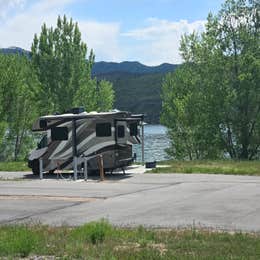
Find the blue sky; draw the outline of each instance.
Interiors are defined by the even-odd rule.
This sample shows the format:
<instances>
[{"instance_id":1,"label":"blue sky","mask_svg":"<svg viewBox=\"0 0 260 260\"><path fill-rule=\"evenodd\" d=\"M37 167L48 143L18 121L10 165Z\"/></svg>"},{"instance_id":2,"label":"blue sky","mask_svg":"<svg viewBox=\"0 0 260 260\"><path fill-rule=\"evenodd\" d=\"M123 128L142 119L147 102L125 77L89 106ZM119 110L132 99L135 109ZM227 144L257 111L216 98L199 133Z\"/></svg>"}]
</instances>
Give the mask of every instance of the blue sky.
<instances>
[{"instance_id":1,"label":"blue sky","mask_svg":"<svg viewBox=\"0 0 260 260\"><path fill-rule=\"evenodd\" d=\"M94 49L97 61L103 60L110 61L136 60L149 65L157 65L164 62L175 63L181 63L181 58L178 51L180 38L183 33L190 33L193 31L203 31L207 15L210 11L216 14L224 0L181 0L112 0L108 1L102 0L40 0L36 1L30 0L0 0L0 47L18 46L29 50L34 33L39 33L42 23L46 22L48 26L55 26L58 14L65 14L69 17L78 22L82 33L82 39L86 42L89 47Z\"/></svg>"},{"instance_id":2,"label":"blue sky","mask_svg":"<svg viewBox=\"0 0 260 260\"><path fill-rule=\"evenodd\" d=\"M131 29L137 26L142 25L146 18L155 17L159 19L164 19L172 21L176 21L185 19L191 22L193 21L205 19L210 10L214 11L218 9L222 1L212 0L205 1L201 0L194 1L188 0L137 0L126 1L114 0L110 1L100 0L92 0L88 1L79 1L77 5L71 5L71 14L83 19L87 17L91 19L97 19L103 22L108 22L112 21L117 22L121 22L125 29Z\"/></svg>"}]
</instances>

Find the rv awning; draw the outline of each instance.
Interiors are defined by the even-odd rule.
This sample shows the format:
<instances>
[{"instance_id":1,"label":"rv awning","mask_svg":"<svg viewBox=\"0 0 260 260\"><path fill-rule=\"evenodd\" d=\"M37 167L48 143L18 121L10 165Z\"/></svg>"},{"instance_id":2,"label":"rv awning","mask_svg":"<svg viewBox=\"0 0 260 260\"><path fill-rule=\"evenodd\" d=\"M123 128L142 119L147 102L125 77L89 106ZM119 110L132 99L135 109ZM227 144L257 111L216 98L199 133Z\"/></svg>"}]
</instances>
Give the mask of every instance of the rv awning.
<instances>
[{"instance_id":1,"label":"rv awning","mask_svg":"<svg viewBox=\"0 0 260 260\"><path fill-rule=\"evenodd\" d=\"M90 119L95 117L94 116L88 115L79 115L71 114L67 114L65 115L57 115L45 116L41 117L33 124L32 131L45 131L51 128L66 122L71 122L74 120L78 120L88 118Z\"/></svg>"}]
</instances>

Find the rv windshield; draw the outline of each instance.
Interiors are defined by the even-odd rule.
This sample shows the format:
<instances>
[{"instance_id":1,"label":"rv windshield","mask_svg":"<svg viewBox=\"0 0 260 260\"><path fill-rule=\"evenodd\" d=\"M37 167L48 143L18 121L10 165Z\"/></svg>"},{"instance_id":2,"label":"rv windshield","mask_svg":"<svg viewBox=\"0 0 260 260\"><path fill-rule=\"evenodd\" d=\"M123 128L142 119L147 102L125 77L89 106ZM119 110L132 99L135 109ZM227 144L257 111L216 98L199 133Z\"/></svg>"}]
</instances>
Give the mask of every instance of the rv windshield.
<instances>
[{"instance_id":1,"label":"rv windshield","mask_svg":"<svg viewBox=\"0 0 260 260\"><path fill-rule=\"evenodd\" d=\"M41 139L39 143L38 144L38 149L44 148L47 147L48 144L47 139L47 134L44 134Z\"/></svg>"}]
</instances>

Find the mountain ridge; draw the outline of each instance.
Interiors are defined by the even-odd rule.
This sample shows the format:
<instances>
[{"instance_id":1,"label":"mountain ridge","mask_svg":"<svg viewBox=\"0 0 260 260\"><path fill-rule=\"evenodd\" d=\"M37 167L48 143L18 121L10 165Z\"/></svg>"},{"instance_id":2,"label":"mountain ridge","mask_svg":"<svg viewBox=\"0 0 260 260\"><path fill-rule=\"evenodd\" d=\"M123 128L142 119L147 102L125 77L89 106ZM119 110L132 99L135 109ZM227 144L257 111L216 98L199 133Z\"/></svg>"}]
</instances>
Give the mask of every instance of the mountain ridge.
<instances>
[{"instance_id":1,"label":"mountain ridge","mask_svg":"<svg viewBox=\"0 0 260 260\"><path fill-rule=\"evenodd\" d=\"M31 52L22 48L18 47L10 47L6 48L0 48L0 53L8 54L12 54L27 55L25 56L30 57L31 53Z\"/></svg>"},{"instance_id":2,"label":"mountain ridge","mask_svg":"<svg viewBox=\"0 0 260 260\"><path fill-rule=\"evenodd\" d=\"M175 64L163 63L159 65L155 66L149 66L141 63L137 61L130 61L116 62L112 62L98 61L100 62L95 62L92 69L92 75L95 76L100 74L104 74L116 72L124 72L138 74L160 73L167 73L173 71L178 65Z\"/></svg>"},{"instance_id":3,"label":"mountain ridge","mask_svg":"<svg viewBox=\"0 0 260 260\"><path fill-rule=\"evenodd\" d=\"M94 63L92 70L92 75L94 76L102 74L105 74L117 72L124 72L136 74L160 73L165 73L173 71L178 65L174 64L167 63L163 63L159 65L151 66L140 63L142 62L136 61L128 61L116 62L102 61L98 61ZM5 54L23 54L29 57L31 53L31 52L22 48L18 47L10 47L8 48L0 48L0 52L4 53Z\"/></svg>"}]
</instances>

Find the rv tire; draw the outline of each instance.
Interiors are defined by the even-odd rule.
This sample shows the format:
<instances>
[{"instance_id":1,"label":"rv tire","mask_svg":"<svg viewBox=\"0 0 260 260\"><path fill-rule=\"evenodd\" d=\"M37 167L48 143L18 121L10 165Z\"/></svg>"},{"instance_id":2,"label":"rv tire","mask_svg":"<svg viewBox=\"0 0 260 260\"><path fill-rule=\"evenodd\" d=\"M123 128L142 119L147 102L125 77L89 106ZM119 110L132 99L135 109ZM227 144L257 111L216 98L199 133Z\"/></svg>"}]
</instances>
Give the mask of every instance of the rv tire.
<instances>
[{"instance_id":1,"label":"rv tire","mask_svg":"<svg viewBox=\"0 0 260 260\"><path fill-rule=\"evenodd\" d=\"M32 171L34 175L39 175L39 160L38 159L34 159L32 163Z\"/></svg>"}]
</instances>

